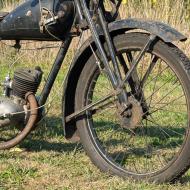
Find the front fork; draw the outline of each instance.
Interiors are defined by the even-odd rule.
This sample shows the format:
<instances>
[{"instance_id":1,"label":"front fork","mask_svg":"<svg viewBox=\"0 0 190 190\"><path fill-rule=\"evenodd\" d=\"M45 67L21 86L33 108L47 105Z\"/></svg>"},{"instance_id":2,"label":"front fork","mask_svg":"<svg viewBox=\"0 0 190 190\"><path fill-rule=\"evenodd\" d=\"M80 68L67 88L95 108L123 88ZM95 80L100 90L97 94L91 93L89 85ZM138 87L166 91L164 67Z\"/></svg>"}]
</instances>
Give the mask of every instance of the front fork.
<instances>
[{"instance_id":1,"label":"front fork","mask_svg":"<svg viewBox=\"0 0 190 190\"><path fill-rule=\"evenodd\" d=\"M73 0L75 1L76 9L78 13L81 23L85 23L85 19L87 22L88 26L91 31L93 39L101 57L102 63L104 66L104 68L108 77L111 82L114 89L114 91L110 93L110 94L98 101L94 103L92 103L86 106L72 114L66 117L66 122L70 122L72 120L85 113L89 110L97 110L95 107L99 106L106 101L114 97L117 97L119 101L121 114L122 113L126 111L127 111L130 106L128 99L128 96L125 87L125 83L131 79L134 74L137 67L140 61L143 56L148 50L157 37L156 35L150 35L150 37L146 44L137 57L137 58L132 60L131 67L128 71L124 79L122 79L120 71L119 66L118 60L116 58L116 54L112 40L108 28L108 24L106 23L104 15L102 10L99 6L97 10L99 21L100 21L100 25L102 29L108 49L109 56L113 65L113 70L110 65L108 58L100 40L98 32L95 24L92 18L88 7L87 6L86 0ZM119 55L119 60L121 64L125 64L126 63L122 63L123 58L121 56L123 55ZM138 83L136 89L138 89L140 94L141 88L139 88L141 84L141 82L138 88ZM97 0L93 0L94 3Z\"/></svg>"},{"instance_id":2,"label":"front fork","mask_svg":"<svg viewBox=\"0 0 190 190\"><path fill-rule=\"evenodd\" d=\"M96 29L96 25L94 23L92 18L90 14L89 8L88 8L85 0L81 0L81 4L83 12L87 21L88 25L90 29L94 40L98 50L100 53L102 61L103 64L107 75L111 82L113 87L115 90L119 90L122 89L123 88L120 88L122 82L121 73L119 67L118 61L116 58L116 53L113 45L112 40L109 33L108 26L108 25L104 17L102 9L98 5L97 10L98 16L100 23L101 28L102 28L105 39L106 42L108 46L108 50L114 70L112 70L111 66L110 66L108 58L105 51L99 38L99 35ZM120 103L124 109L126 109L128 105L127 104L127 93L123 90L122 90L121 94L118 95L118 98Z\"/></svg>"},{"instance_id":3,"label":"front fork","mask_svg":"<svg viewBox=\"0 0 190 190\"><path fill-rule=\"evenodd\" d=\"M119 67L119 63L117 57L116 59L116 54L111 36L110 35L108 27L108 24L105 19L102 8L97 4L100 3L95 0L93 0L94 3L97 8L97 13L99 20L101 29L102 29L105 39L105 41L108 47L108 51L111 62L113 66L113 70L111 67L106 53L104 49L100 40L99 35L97 31L96 26L91 16L89 9L87 5L86 0L81 0L79 5L79 1L75 0L78 2L78 6L81 6L81 7L83 11L83 15L79 15L82 20L84 15L88 25L89 29L91 30L92 36L96 45L97 48L101 56L102 62L104 66L107 75L112 84L113 88L118 92L119 91L122 93L118 94L118 99L121 106L123 110L129 109L128 108L129 104L128 103L128 97L127 93L125 89L125 83L129 80L136 69L138 65L138 64L145 53L149 48L156 38L156 36L155 35L151 35L148 41L145 45L145 46L139 54L136 60L132 60L132 65L128 72L127 72L126 76L123 81L121 75L121 73Z\"/></svg>"}]
</instances>

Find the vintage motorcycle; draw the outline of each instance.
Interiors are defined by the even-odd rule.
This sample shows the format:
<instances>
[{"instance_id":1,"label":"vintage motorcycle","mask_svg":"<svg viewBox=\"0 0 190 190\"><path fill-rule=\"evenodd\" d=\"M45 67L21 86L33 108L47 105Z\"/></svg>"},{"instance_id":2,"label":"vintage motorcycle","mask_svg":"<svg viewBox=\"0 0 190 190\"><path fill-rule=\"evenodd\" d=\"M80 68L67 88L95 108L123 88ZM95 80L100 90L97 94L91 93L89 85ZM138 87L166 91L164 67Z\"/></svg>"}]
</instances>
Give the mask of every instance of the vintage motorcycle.
<instances>
[{"instance_id":1,"label":"vintage motorcycle","mask_svg":"<svg viewBox=\"0 0 190 190\"><path fill-rule=\"evenodd\" d=\"M64 133L67 139L73 141L81 141L86 152L93 162L97 166L103 171L123 177L138 180L146 180L161 183L175 180L186 172L190 165L190 130L189 122L190 116L189 112L190 104L190 80L189 76L190 60L172 42L177 41L185 41L187 38L176 30L161 22L147 21L132 18L121 20L119 14L120 0L101 1L97 0L27 0L10 13L0 12L0 40L15 40L14 48L21 49L21 40L60 41L62 44L44 87L38 98L36 94L42 79L43 69L38 66L34 68L17 68L13 76L7 75L2 83L3 92L0 98L0 128L1 132L0 145L0 150L9 149L17 145L33 130L38 122L43 118L44 108L51 90L73 38L78 37L86 31L90 31L90 35L77 52L66 76L62 104Z\"/></svg>"}]
</instances>

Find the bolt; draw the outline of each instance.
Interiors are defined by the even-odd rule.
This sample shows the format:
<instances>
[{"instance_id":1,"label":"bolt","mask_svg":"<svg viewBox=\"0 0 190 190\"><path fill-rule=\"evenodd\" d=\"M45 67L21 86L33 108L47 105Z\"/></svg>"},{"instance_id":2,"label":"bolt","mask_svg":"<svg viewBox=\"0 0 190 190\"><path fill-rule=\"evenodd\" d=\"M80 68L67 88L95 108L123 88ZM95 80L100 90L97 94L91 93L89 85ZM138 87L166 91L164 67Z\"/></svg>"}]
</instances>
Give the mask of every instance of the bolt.
<instances>
[{"instance_id":1,"label":"bolt","mask_svg":"<svg viewBox=\"0 0 190 190\"><path fill-rule=\"evenodd\" d=\"M131 110L127 110L125 114L124 115L128 118L132 117L132 111Z\"/></svg>"}]
</instances>

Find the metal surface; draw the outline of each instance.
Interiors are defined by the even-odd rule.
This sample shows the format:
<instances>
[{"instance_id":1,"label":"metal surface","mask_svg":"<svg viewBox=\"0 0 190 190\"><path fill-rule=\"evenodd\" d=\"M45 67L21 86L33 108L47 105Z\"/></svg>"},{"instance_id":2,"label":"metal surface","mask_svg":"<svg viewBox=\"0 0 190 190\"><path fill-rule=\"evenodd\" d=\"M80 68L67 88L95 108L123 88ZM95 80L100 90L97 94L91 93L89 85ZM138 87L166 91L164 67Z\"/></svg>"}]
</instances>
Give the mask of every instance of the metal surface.
<instances>
[{"instance_id":1,"label":"metal surface","mask_svg":"<svg viewBox=\"0 0 190 190\"><path fill-rule=\"evenodd\" d=\"M22 103L18 101L16 103L15 99L11 98L13 99L2 97L0 97L0 116L4 116L1 118L0 119L0 128L4 127L8 125L21 126L23 126L25 121L25 115L24 113L16 115L11 116L11 113L20 112L24 112L23 104Z\"/></svg>"},{"instance_id":2,"label":"metal surface","mask_svg":"<svg viewBox=\"0 0 190 190\"><path fill-rule=\"evenodd\" d=\"M14 76L12 85L13 93L14 96L17 96L21 98L24 98L26 93L29 92L33 92L35 95L41 82L43 72L42 72L40 67L38 67L34 69L22 68L23 69L18 69L14 72Z\"/></svg>"},{"instance_id":3,"label":"metal surface","mask_svg":"<svg viewBox=\"0 0 190 190\"><path fill-rule=\"evenodd\" d=\"M82 22L84 18L83 17L82 10L80 4L78 0L74 0L77 11L78 17L79 15L80 22Z\"/></svg>"},{"instance_id":4,"label":"metal surface","mask_svg":"<svg viewBox=\"0 0 190 190\"><path fill-rule=\"evenodd\" d=\"M130 105L131 103L131 109L130 107L131 115L129 116L124 114L126 113L120 114L118 110L118 117L120 118L121 122L121 127L129 129L134 129L138 127L139 126L141 121L142 121L143 115L144 114L143 111L141 103L134 98L135 97L130 96L128 99ZM119 106L118 109L119 111Z\"/></svg>"},{"instance_id":5,"label":"metal surface","mask_svg":"<svg viewBox=\"0 0 190 190\"><path fill-rule=\"evenodd\" d=\"M99 50L100 54L101 54L101 58L106 70L108 76L114 88L116 89L118 85L119 85L118 80L115 74L112 70L109 64L109 62L106 54L104 48L103 50L102 44L99 38L99 33L98 35L97 29L95 23L94 23L89 11L85 0L81 0L81 4L87 21L92 34L94 40L98 50Z\"/></svg>"},{"instance_id":6,"label":"metal surface","mask_svg":"<svg viewBox=\"0 0 190 190\"><path fill-rule=\"evenodd\" d=\"M173 28L166 24L160 22L152 21L147 21L140 19L124 19L126 20L121 20L110 23L108 27L110 32L125 30L140 29L144 30L159 37L164 41L168 43L171 43L175 41L184 41L188 38Z\"/></svg>"},{"instance_id":7,"label":"metal surface","mask_svg":"<svg viewBox=\"0 0 190 190\"><path fill-rule=\"evenodd\" d=\"M7 12L0 12L0 21L1 21L10 13Z\"/></svg>"},{"instance_id":8,"label":"metal surface","mask_svg":"<svg viewBox=\"0 0 190 190\"><path fill-rule=\"evenodd\" d=\"M101 56L102 62L102 63L104 66L106 73L112 84L113 88L117 89L118 88L122 88L124 87L120 85L122 80L121 79L121 74L119 68L118 62L116 58L116 54L111 37L109 33L108 26L106 22L105 15L104 17L103 11L104 7L103 6L103 1L99 2L97 2L94 0L95 4L94 6L96 7L97 5L97 16L99 17L100 25L98 25L102 28L105 39L106 45L108 46L108 50L114 70L112 70L107 56L100 39L98 34L96 25L93 21L93 20L92 16L91 16L85 0L81 0L81 4L83 9L84 14L85 14L88 25L90 29L97 48ZM124 110L127 106L127 94L123 89L123 93L118 96L120 104L124 107Z\"/></svg>"},{"instance_id":9,"label":"metal surface","mask_svg":"<svg viewBox=\"0 0 190 190\"><path fill-rule=\"evenodd\" d=\"M114 71L115 71L118 83L119 85L121 82L121 73L119 69L118 59L117 61L116 56L116 54L113 43L108 30L108 25L104 17L102 10L99 8L98 10L100 21L102 27L106 42L109 48L108 49L111 60L113 64Z\"/></svg>"},{"instance_id":10,"label":"metal surface","mask_svg":"<svg viewBox=\"0 0 190 190\"><path fill-rule=\"evenodd\" d=\"M74 1L70 0L28 0L20 6L7 15L3 15L3 19L0 23L0 39L24 40L66 40L64 44L60 49L45 86L40 97L39 102L40 106L44 105L47 99L63 61L71 42L71 38L68 34L71 30L74 20L75 14L73 5ZM93 38L89 39L84 44L71 66L71 68L66 78L64 90L63 116L63 121L66 137L71 138L76 131L75 121L71 121L66 124L64 118L75 112L74 107L75 94L77 82L86 62L92 54L90 47L90 44L95 51L98 49L105 66L107 67L107 71L115 89L118 87L118 75L114 74L117 72L112 72L108 64L108 60L106 52L102 46L105 41L104 35L107 39L107 43L110 54L114 59L114 53L110 43L112 38L116 35L124 33L127 31L135 29L142 29L158 37L168 43L175 41L183 41L187 39L186 37L174 29L165 24L158 22L138 20L139 19L129 19L116 21L107 25L109 26L104 25L97 27L91 17L92 17L91 13L86 5L90 1L81 0L79 1L75 0L76 5L76 11L78 11L79 20L87 22L91 30ZM54 37L46 30L43 30L44 24L48 20L52 21L50 25L47 26L49 31L55 35ZM41 4L41 8L46 8L46 12L42 20L39 1ZM57 15L62 15L61 19L59 23L54 23L54 15L58 19ZM117 7L113 8L113 12L117 13ZM121 2L121 0L119 0L118 6ZM114 0L114 4L118 3ZM81 1L83 6L81 9ZM87 29L85 27L80 29ZM46 31L46 33L41 32Z\"/></svg>"},{"instance_id":11,"label":"metal surface","mask_svg":"<svg viewBox=\"0 0 190 190\"><path fill-rule=\"evenodd\" d=\"M39 0L28 0L7 15L0 23L0 39L9 40L7 39L35 40L57 40L51 36L48 32L42 33L40 30L41 13L40 8ZM66 0L41 0L41 6L47 9L48 13L47 18L51 18L51 14L56 15L60 15L61 17L56 24L47 27L50 32L54 35L58 37L63 40L65 39L65 35L70 31L74 20L74 5L72 1Z\"/></svg>"},{"instance_id":12,"label":"metal surface","mask_svg":"<svg viewBox=\"0 0 190 190\"><path fill-rule=\"evenodd\" d=\"M38 105L35 97L32 92L31 94L30 92L26 94L26 99L28 102L30 106L30 116L28 121L24 129L19 133L18 134L16 137L6 142L2 143L0 143L0 150L9 149L15 146L21 142L25 137L26 139L26 136L30 133L33 128L33 126L34 126L37 119L38 111L37 106L38 108Z\"/></svg>"},{"instance_id":13,"label":"metal surface","mask_svg":"<svg viewBox=\"0 0 190 190\"><path fill-rule=\"evenodd\" d=\"M106 101L107 100L108 100L113 97L117 95L118 94L120 93L118 92L114 91L116 92L111 93L100 100L94 103L90 104L86 106L82 109L78 111L77 111L74 113L66 117L66 122L70 122L72 119L76 119L79 115L80 116L85 113L85 112L90 110L96 106L100 106L98 105Z\"/></svg>"},{"instance_id":14,"label":"metal surface","mask_svg":"<svg viewBox=\"0 0 190 190\"><path fill-rule=\"evenodd\" d=\"M133 61L131 69L129 70L124 80L118 85L121 85L120 88L121 91L119 91L119 93L116 93L116 92L107 96L101 100L92 104L87 106L80 110L78 110L74 113L66 117L66 122L70 122L70 121L78 116L79 116L95 106L100 105L98 104L102 103L108 99L114 96L114 95L118 95L120 94L120 95L119 98L121 96L120 92L121 94L121 92L124 86L125 82L127 82L131 76L133 72L138 65L138 64L142 57L149 48L152 43L153 43L156 38L156 36L155 35L151 35L150 38L147 43L138 56L136 60ZM129 125L132 126L133 126L133 124L131 124L136 122L132 121L133 122ZM127 104L127 100L126 98L126 102L124 102L125 103ZM119 103L124 103L122 102Z\"/></svg>"},{"instance_id":15,"label":"metal surface","mask_svg":"<svg viewBox=\"0 0 190 190\"><path fill-rule=\"evenodd\" d=\"M69 36L62 45L59 51L53 66L51 70L46 83L44 87L40 96L39 102L38 100L39 106L40 106L44 105L46 101L47 100L53 85L58 73L60 69L64 59L67 52L67 50L68 50L72 40L72 37Z\"/></svg>"},{"instance_id":16,"label":"metal surface","mask_svg":"<svg viewBox=\"0 0 190 190\"><path fill-rule=\"evenodd\" d=\"M123 88L125 84L130 78L132 74L135 70L137 68L138 64L143 56L149 49L152 43L156 40L157 36L153 35L150 35L150 37L147 43L141 51L137 57L136 60L133 60L131 65L132 65L130 69L127 73L124 79L121 84L121 88Z\"/></svg>"},{"instance_id":17,"label":"metal surface","mask_svg":"<svg viewBox=\"0 0 190 190\"><path fill-rule=\"evenodd\" d=\"M74 105L75 99L75 95L77 83L79 79L79 77L83 69L85 64L89 58L92 54L92 52L90 48L85 48L88 47L89 47L89 43L93 42L92 41L91 37L90 39L86 40L80 48L73 61L70 66L70 68L66 76L64 83L63 95L62 102L62 122L65 136L67 139L75 141L75 135L78 140L78 137L76 131L76 126L75 121L70 122L66 123L66 116L70 115L70 114L74 113L75 109L74 111L75 103ZM93 44L93 48L96 49L94 45Z\"/></svg>"},{"instance_id":18,"label":"metal surface","mask_svg":"<svg viewBox=\"0 0 190 190\"><path fill-rule=\"evenodd\" d=\"M103 14L103 12L101 8L99 8L98 11L99 18L105 38L106 43L107 43L109 55L111 59L112 64L114 69L114 73L111 74L113 75L115 73L117 81L118 86L119 88L122 82L121 72L120 72L118 60L116 57L116 54L114 46L108 29L108 25ZM119 95L119 101L124 108L125 109L127 105L127 94L123 89L123 93Z\"/></svg>"}]
</instances>

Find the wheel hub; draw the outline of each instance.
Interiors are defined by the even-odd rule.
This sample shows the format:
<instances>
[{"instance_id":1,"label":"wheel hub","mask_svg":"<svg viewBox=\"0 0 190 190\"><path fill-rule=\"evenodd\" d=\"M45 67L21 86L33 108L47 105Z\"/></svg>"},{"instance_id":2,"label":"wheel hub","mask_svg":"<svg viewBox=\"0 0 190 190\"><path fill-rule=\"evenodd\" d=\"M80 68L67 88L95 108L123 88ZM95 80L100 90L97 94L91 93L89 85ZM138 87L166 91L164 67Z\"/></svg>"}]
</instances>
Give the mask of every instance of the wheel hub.
<instances>
[{"instance_id":1,"label":"wheel hub","mask_svg":"<svg viewBox=\"0 0 190 190\"><path fill-rule=\"evenodd\" d=\"M124 128L128 128L133 129L137 128L142 120L144 113L143 114L143 109L139 101L134 98L135 97L130 96L128 99L129 103L129 108L125 110L121 115L120 113L121 121L121 126Z\"/></svg>"}]
</instances>

